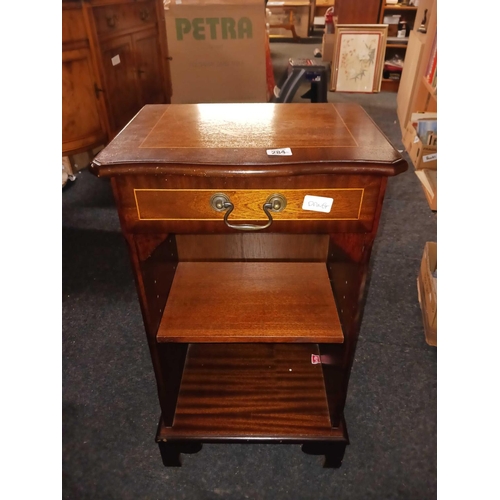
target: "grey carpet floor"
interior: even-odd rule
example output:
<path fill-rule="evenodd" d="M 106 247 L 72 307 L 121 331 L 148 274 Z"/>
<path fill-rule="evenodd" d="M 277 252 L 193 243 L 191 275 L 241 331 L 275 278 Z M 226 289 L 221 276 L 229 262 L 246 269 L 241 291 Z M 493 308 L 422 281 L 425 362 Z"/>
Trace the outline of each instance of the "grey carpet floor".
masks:
<path fill-rule="evenodd" d="M 351 442 L 340 470 L 322 469 L 320 457 L 303 454 L 297 445 L 205 445 L 199 454 L 185 455 L 183 468 L 163 468 L 154 438 L 159 414 L 154 379 L 126 247 L 123 242 L 108 180 L 96 179 L 85 169 L 62 195 L 62 230 L 63 416 L 63 499 L 274 499 L 423 499 L 436 498 L 436 391 L 436 349 L 426 345 L 415 284 L 425 241 L 436 241 L 436 214 L 430 211 L 411 163 L 407 172 L 389 180 L 378 236 L 372 256 L 371 280 L 345 412 Z M 330 102 L 352 101 L 361 103 L 398 150 L 403 148 L 396 113 L 396 93 L 363 95 L 328 93 Z M 272 43 L 271 50 L 277 77 L 286 69 L 288 57 L 313 57 L 314 44 Z"/>

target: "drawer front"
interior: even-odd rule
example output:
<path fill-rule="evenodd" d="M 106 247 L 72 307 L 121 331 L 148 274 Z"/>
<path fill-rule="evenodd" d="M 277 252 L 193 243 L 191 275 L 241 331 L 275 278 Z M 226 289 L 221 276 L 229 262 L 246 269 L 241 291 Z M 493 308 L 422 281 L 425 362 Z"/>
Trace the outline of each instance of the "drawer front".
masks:
<path fill-rule="evenodd" d="M 132 4 L 121 4 L 94 8 L 94 15 L 97 31 L 99 35 L 106 35 L 142 27 L 153 25 L 156 21 L 156 12 L 154 2 L 140 2 Z"/>
<path fill-rule="evenodd" d="M 145 221 L 158 221 L 205 220 L 210 221 L 223 220 L 227 210 L 217 210 L 212 207 L 211 202 L 212 197 L 220 193 L 226 195 L 234 207 L 228 219 L 232 221 L 263 221 L 268 219 L 262 207 L 270 197 L 276 194 L 280 195 L 286 200 L 286 204 L 281 211 L 271 211 L 273 220 L 277 221 L 328 220 L 359 220 L 364 196 L 364 188 L 335 188 L 337 189 L 259 190 L 217 190 L 134 189 L 134 194 L 138 219 Z"/>
<path fill-rule="evenodd" d="M 277 178 L 234 178 L 222 179 L 215 177 L 165 176 L 123 176 L 112 180 L 123 225 L 131 232 L 144 233 L 207 234 L 244 232 L 242 225 L 259 226 L 249 229 L 263 232 L 320 234 L 342 232 L 370 232 L 378 215 L 378 210 L 385 188 L 385 178 L 378 176 L 331 175 L 293 176 Z M 266 208 L 270 216 L 264 211 L 264 205 L 275 195 L 281 196 L 282 210 Z M 212 205 L 215 195 L 224 195 L 230 202 L 229 208 L 219 207 L 219 211 Z"/>

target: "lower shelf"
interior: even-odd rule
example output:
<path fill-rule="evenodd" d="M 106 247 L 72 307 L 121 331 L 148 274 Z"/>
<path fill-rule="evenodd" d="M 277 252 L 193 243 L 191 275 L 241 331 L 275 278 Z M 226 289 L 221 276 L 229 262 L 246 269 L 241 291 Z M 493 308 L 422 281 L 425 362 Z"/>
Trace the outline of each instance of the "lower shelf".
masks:
<path fill-rule="evenodd" d="M 294 342 L 343 343 L 344 337 L 332 289 L 325 263 L 316 262 L 179 262 L 157 334 L 158 342 L 202 343 L 209 342 Z"/>
<path fill-rule="evenodd" d="M 189 344 L 174 420 L 172 428 L 161 425 L 156 440 L 190 440 L 204 442 L 231 441 L 260 441 L 305 442 L 309 440 L 333 441 L 347 439 L 344 426 L 332 429 L 328 410 L 321 364 L 311 364 L 311 354 L 319 354 L 318 344 Z"/>

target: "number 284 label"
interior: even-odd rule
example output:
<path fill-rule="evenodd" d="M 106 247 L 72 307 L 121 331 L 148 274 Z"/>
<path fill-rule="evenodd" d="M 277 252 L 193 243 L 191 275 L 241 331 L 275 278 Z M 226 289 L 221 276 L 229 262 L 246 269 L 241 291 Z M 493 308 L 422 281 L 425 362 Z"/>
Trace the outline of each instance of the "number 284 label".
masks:
<path fill-rule="evenodd" d="M 291 156 L 292 154 L 291 148 L 281 148 L 279 149 L 270 149 L 266 150 L 268 156 Z"/>

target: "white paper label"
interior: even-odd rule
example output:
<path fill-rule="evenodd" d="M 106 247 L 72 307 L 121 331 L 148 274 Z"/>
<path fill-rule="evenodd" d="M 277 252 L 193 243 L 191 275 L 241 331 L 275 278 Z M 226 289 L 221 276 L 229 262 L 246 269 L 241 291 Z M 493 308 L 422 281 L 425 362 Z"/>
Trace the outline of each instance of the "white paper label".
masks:
<path fill-rule="evenodd" d="M 334 199 L 332 198 L 322 197 L 318 196 L 306 195 L 303 202 L 302 209 L 305 210 L 313 211 L 317 212 L 330 213 Z"/>
<path fill-rule="evenodd" d="M 268 156 L 291 156 L 292 152 L 290 148 L 281 148 L 279 149 L 270 149 L 266 150 Z"/>
<path fill-rule="evenodd" d="M 426 155 L 422 157 L 424 163 L 425 162 L 429 162 L 435 160 L 437 160 L 437 153 L 432 154 Z"/>
<path fill-rule="evenodd" d="M 115 66 L 121 63 L 119 55 L 117 55 L 113 57 L 112 56 L 111 61 L 113 66 Z"/>
<path fill-rule="evenodd" d="M 419 141 L 419 137 L 417 136 L 416 135 L 413 142 L 416 143 Z"/>

